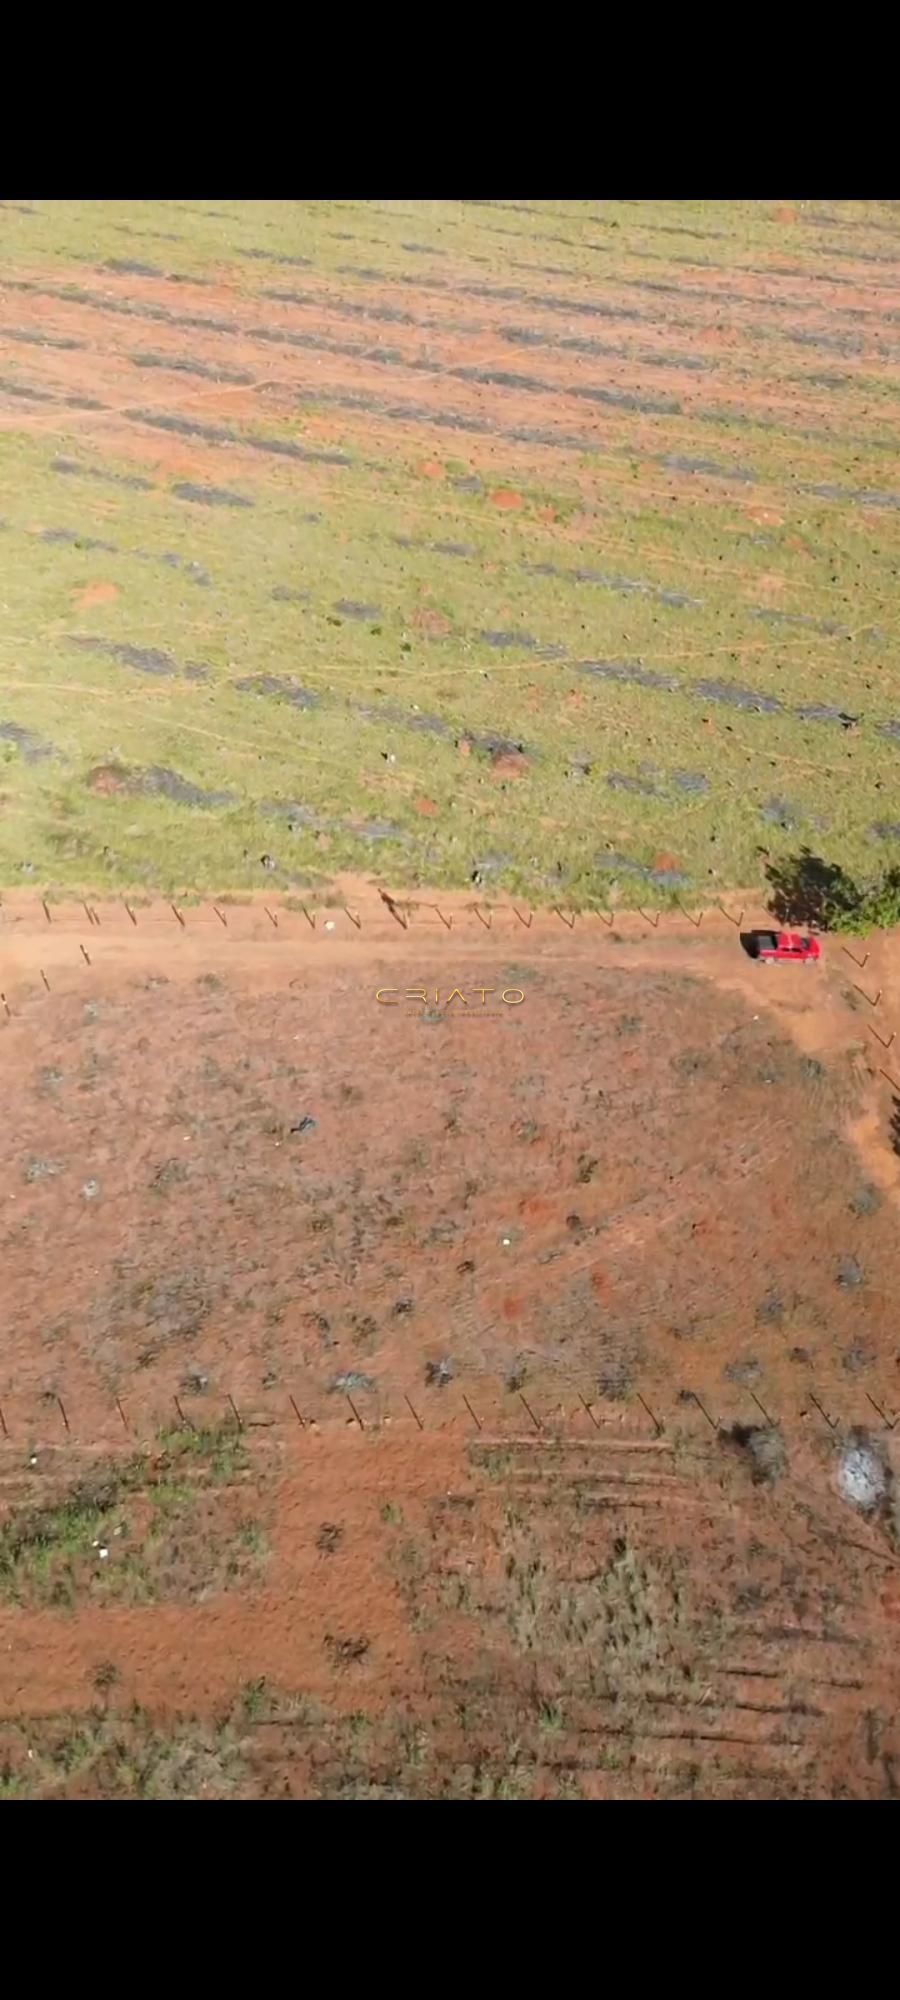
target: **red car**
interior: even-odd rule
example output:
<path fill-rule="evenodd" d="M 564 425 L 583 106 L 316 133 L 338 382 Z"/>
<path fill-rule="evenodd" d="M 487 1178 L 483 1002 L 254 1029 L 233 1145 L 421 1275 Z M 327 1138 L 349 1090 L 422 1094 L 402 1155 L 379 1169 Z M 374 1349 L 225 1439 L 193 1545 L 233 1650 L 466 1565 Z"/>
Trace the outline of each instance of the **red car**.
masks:
<path fill-rule="evenodd" d="M 820 960 L 820 946 L 817 938 L 788 931 L 770 932 L 753 932 L 751 947 L 752 956 L 763 963 L 774 962 L 811 963 Z"/>

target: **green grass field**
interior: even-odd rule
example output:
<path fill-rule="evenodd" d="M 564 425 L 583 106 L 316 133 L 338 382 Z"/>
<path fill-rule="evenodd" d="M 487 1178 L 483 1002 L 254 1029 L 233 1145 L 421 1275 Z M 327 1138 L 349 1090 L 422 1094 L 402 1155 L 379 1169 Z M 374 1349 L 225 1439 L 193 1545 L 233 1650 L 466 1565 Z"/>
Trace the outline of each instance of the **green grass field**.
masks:
<path fill-rule="evenodd" d="M 900 356 L 900 214 L 892 204 L 241 204 L 0 204 L 0 878 L 46 891 L 222 892 L 310 885 L 352 869 L 404 888 L 427 883 L 582 904 L 705 895 L 760 879 L 760 848 L 778 858 L 805 844 L 860 873 L 899 857 L 900 690 L 894 663 L 900 525 L 894 397 Z"/>

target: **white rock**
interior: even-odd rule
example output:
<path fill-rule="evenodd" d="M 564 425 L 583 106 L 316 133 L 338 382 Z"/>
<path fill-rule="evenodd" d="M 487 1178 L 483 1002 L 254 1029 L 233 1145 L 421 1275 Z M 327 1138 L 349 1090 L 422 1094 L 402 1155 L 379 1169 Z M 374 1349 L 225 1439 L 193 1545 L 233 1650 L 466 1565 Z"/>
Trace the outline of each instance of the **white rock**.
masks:
<path fill-rule="evenodd" d="M 875 1452 L 863 1445 L 856 1445 L 848 1448 L 841 1456 L 838 1473 L 838 1486 L 842 1496 L 851 1503 L 867 1511 L 875 1507 L 885 1494 L 887 1482 L 884 1465 Z"/>

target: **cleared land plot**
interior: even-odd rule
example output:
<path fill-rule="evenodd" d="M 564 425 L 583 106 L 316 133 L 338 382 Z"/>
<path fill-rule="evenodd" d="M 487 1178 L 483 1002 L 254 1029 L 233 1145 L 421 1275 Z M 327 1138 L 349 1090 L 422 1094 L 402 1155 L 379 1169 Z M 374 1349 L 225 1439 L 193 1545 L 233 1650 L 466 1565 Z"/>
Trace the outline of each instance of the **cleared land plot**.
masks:
<path fill-rule="evenodd" d="M 0 1368 L 4 1392 L 59 1390 L 68 1405 L 156 1390 L 160 1407 L 198 1372 L 210 1391 L 255 1400 L 278 1385 L 311 1412 L 348 1388 L 368 1400 L 502 1375 L 515 1384 L 556 1369 L 604 1397 L 626 1398 L 638 1387 L 672 1396 L 703 1381 L 813 1379 L 831 1386 L 891 1366 L 891 1295 L 877 1275 L 894 1236 L 891 1205 L 855 1212 L 860 1165 L 841 1132 L 862 1106 L 868 1051 L 849 1014 L 824 1017 L 845 1045 L 813 1057 L 790 1040 L 790 1022 L 749 999 L 766 974 L 751 968 L 741 992 L 717 991 L 708 974 L 735 977 L 736 939 L 553 944 L 527 933 L 475 943 L 427 933 L 380 948 L 320 939 L 243 952 L 208 926 L 179 945 L 127 939 L 124 911 L 118 950 L 153 966 L 109 990 L 100 961 L 22 999 L 3 1039 L 10 1063 L 1 1189 L 5 1268 L 21 1308 Z M 779 969 L 779 1001 L 817 1019 L 819 971 Z M 860 1266 L 860 1283 L 841 1282 L 844 1261 Z M 806 1215 L 799 1246 L 794 1211 Z"/>
<path fill-rule="evenodd" d="M 328 937 L 320 905 L 314 934 L 243 947 L 210 912 L 189 913 L 161 973 L 153 925 L 55 921 L 30 939 L 9 928 L 9 1102 L 1 1184 L 4 1265 L 16 1311 L 3 1362 L 3 1515 L 0 1548 L 0 1772 L 9 1795 L 243 1796 L 895 1796 L 900 1772 L 891 1630 L 900 1612 L 893 1437 L 875 1411 L 897 1409 L 891 1282 L 895 1193 L 852 1143 L 871 1098 L 870 1068 L 836 962 L 766 987 L 723 935 L 548 941 L 549 921 L 473 941 L 443 929 Z M 391 1008 L 374 993 L 409 983 L 441 997 Z M 28 974 L 29 954 L 49 965 L 51 992 Z"/>

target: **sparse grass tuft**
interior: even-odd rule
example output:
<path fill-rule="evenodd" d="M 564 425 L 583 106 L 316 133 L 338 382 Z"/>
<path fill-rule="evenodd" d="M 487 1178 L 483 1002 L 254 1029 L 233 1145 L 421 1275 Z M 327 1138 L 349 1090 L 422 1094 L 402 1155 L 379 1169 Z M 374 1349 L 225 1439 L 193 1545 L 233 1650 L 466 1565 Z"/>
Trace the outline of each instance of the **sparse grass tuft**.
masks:
<path fill-rule="evenodd" d="M 246 1684 L 242 1691 L 241 1702 L 244 1715 L 251 1721 L 262 1719 L 267 1710 L 269 1703 L 267 1684 L 263 1676 Z"/>
<path fill-rule="evenodd" d="M 0 1601 L 72 1609 L 84 1597 L 148 1603 L 161 1596 L 190 1596 L 237 1583 L 253 1573 L 265 1554 L 265 1534 L 260 1524 L 242 1512 L 230 1519 L 230 1490 L 249 1466 L 244 1442 L 229 1428 L 192 1431 L 187 1427 L 159 1433 L 159 1452 L 101 1464 L 60 1496 L 13 1509 L 0 1529 Z"/>
<path fill-rule="evenodd" d="M 540 1708 L 538 1718 L 538 1724 L 542 1733 L 546 1735 L 558 1735 L 564 1728 L 564 1711 L 562 1705 L 558 1702 L 543 1702 Z"/>

